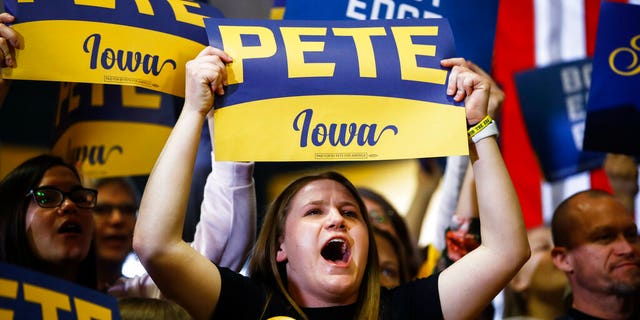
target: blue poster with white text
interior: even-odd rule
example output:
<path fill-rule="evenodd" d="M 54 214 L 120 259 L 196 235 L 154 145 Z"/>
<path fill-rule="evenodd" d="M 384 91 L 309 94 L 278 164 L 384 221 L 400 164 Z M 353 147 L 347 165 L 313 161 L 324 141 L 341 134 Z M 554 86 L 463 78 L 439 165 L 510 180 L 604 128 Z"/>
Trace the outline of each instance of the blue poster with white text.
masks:
<path fill-rule="evenodd" d="M 498 0 L 469 1 L 465 0 L 440 0 L 436 1 L 416 0 L 333 0 L 318 1 L 297 0 L 287 0 L 283 19 L 301 19 L 328 20 L 339 19 L 360 20 L 437 18 L 442 17 L 448 19 L 455 38 L 456 51 L 458 55 L 472 61 L 489 73 L 491 69 L 498 10 Z"/>
<path fill-rule="evenodd" d="M 604 157 L 604 153 L 584 151 L 582 146 L 586 114 L 586 106 L 591 75 L 591 60 L 579 60 L 526 71 L 516 74 L 515 80 L 522 111 L 529 137 L 543 172 L 546 181 L 556 181 L 580 172 L 601 167 Z"/>

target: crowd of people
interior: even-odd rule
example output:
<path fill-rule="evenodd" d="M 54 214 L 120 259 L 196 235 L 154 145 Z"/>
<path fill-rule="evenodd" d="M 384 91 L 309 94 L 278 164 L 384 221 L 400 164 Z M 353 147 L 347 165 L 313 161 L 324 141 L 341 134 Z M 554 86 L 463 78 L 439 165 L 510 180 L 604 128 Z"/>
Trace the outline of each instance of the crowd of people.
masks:
<path fill-rule="evenodd" d="M 53 155 L 42 155 L 26 160 L 0 181 L 0 261 L 48 274 L 117 297 L 123 319 L 272 319 L 280 316 L 301 319 L 491 319 L 494 313 L 493 299 L 501 292 L 505 293 L 504 319 L 640 319 L 640 241 L 634 217 L 633 199 L 637 196 L 637 165 L 631 156 L 611 155 L 606 165 L 614 192 L 584 189 L 557 206 L 550 224 L 526 230 L 517 196 L 501 155 L 494 123 L 486 127 L 477 124 L 499 117 L 503 93 L 490 76 L 477 66 L 459 57 L 440 61 L 450 71 L 445 93 L 458 102 L 464 102 L 468 127 L 484 133 L 469 139 L 469 154 L 460 165 L 447 165 L 441 179 L 455 179 L 460 188 L 446 191 L 456 205 L 440 209 L 450 224 L 442 230 L 444 248 L 418 248 L 415 216 L 410 224 L 380 192 L 354 185 L 339 172 L 329 171 L 297 178 L 281 191 L 269 206 L 259 226 L 253 175 L 254 162 L 215 162 L 215 145 L 193 243 L 183 241 L 183 227 L 201 133 L 206 122 L 213 136 L 213 100 L 226 93 L 226 65 L 234 59 L 219 48 L 206 47 L 187 64 L 184 107 L 142 191 L 126 176 L 89 181 L 83 178 L 74 166 Z M 18 36 L 8 25 L 14 17 L 6 13 L 0 14 L 0 66 L 14 67 L 14 50 L 21 47 Z M 122 276 L 122 264 L 133 249 L 148 273 L 130 278 Z M 432 191 L 419 195 L 416 205 L 424 210 Z"/>

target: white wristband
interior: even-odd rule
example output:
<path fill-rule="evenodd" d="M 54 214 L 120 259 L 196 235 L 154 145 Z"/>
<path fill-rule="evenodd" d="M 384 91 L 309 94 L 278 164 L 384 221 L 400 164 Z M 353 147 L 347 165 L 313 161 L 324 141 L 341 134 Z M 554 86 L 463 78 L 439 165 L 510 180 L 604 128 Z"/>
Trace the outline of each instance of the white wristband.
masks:
<path fill-rule="evenodd" d="M 490 124 L 483 128 L 481 130 L 471 137 L 471 140 L 475 143 L 487 137 L 495 135 L 497 136 L 499 134 L 497 125 L 496 125 L 495 121 L 492 120 Z"/>

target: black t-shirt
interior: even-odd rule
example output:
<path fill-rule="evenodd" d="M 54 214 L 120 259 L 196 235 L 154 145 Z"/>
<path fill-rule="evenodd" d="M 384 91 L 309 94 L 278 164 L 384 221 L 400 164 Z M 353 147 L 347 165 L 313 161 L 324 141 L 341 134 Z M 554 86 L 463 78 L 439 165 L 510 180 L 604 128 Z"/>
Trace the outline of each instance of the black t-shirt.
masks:
<path fill-rule="evenodd" d="M 216 309 L 211 319 L 245 319 L 249 320 L 262 319 L 266 320 L 279 316 L 297 319 L 303 319 L 280 293 L 270 291 L 263 284 L 252 279 L 238 274 L 226 268 L 219 267 L 221 278 L 221 292 Z M 425 279 L 415 280 L 391 290 L 381 289 L 381 319 L 388 320 L 421 319 L 443 319 L 438 290 L 438 275 L 433 275 Z M 302 309 L 310 319 L 353 320 L 356 310 L 356 305 L 319 308 L 306 308 Z M 274 293 L 269 295 L 269 291 Z"/>
<path fill-rule="evenodd" d="M 605 319 L 595 317 L 584 313 L 576 309 L 572 308 L 570 308 L 565 315 L 556 318 L 556 320 L 603 320 Z M 637 313 L 639 312 L 635 312 L 629 319 L 631 320 L 640 319 L 640 314 Z"/>
<path fill-rule="evenodd" d="M 602 320 L 604 319 L 594 317 L 583 313 L 575 309 L 571 308 L 570 308 L 565 315 L 556 318 L 556 320 Z"/>

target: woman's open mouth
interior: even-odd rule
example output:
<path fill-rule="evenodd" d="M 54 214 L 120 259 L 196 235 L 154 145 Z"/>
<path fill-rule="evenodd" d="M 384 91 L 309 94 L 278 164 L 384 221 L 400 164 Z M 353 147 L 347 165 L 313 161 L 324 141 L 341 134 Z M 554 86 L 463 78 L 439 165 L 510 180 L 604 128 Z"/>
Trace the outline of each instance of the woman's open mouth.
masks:
<path fill-rule="evenodd" d="M 333 238 L 327 242 L 324 246 L 321 251 L 321 255 L 325 260 L 330 261 L 336 263 L 347 263 L 350 258 L 351 252 L 349 243 L 345 239 L 337 238 Z"/>

